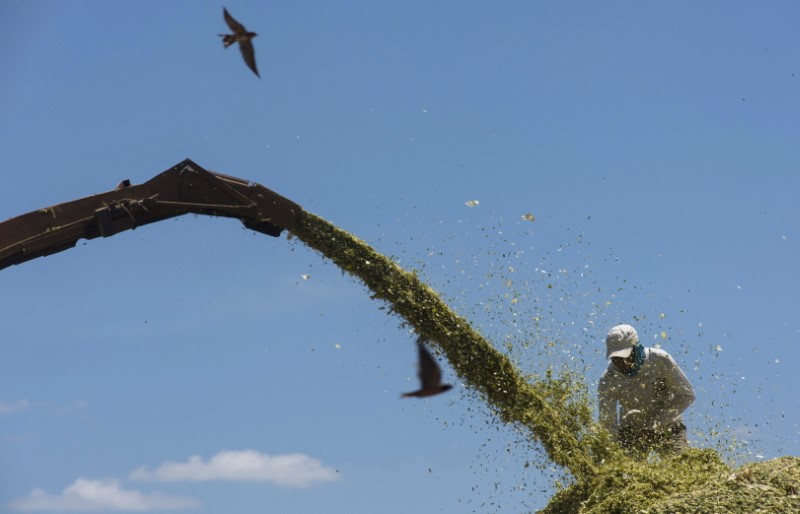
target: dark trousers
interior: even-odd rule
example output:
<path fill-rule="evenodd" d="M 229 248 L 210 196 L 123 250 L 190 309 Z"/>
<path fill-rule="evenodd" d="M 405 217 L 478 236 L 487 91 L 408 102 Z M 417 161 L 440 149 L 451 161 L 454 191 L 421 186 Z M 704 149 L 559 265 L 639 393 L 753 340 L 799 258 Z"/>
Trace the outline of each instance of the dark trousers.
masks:
<path fill-rule="evenodd" d="M 658 431 L 646 429 L 642 430 L 637 430 L 624 427 L 619 430 L 619 442 L 625 451 L 633 455 L 646 455 L 653 451 L 663 455 L 679 453 L 688 448 L 687 433 L 686 426 L 682 423 L 676 423 L 663 430 Z"/>

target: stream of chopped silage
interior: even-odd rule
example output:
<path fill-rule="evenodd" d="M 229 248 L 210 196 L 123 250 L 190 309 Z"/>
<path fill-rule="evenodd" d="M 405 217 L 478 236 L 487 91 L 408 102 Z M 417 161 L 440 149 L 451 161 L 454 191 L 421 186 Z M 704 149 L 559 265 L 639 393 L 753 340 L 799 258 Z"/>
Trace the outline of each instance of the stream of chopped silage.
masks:
<path fill-rule="evenodd" d="M 643 462 L 626 458 L 606 433 L 595 424 L 590 404 L 570 379 L 551 375 L 542 380 L 528 381 L 507 356 L 497 350 L 463 318 L 452 311 L 430 287 L 358 238 L 311 213 L 300 211 L 291 234 L 335 263 L 338 267 L 360 279 L 373 293 L 373 298 L 384 301 L 419 333 L 439 348 L 464 384 L 477 391 L 504 422 L 517 424 L 527 429 L 542 446 L 551 461 L 569 470 L 576 482 L 555 495 L 543 512 L 549 514 L 676 513 L 747 512 L 771 512 L 783 514 L 800 512 L 800 459 L 788 457 L 744 467 L 734 473 L 713 450 L 690 449 L 682 455 Z"/>

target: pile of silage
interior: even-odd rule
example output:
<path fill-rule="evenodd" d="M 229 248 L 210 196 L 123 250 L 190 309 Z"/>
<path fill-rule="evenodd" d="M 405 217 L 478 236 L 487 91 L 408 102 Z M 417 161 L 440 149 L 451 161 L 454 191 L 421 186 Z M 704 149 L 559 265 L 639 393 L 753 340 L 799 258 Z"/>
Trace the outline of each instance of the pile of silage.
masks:
<path fill-rule="evenodd" d="M 440 349 L 462 381 L 481 395 L 504 422 L 518 424 L 528 429 L 545 450 L 550 460 L 568 469 L 576 479 L 574 484 L 555 495 L 544 512 L 551 514 L 649 513 L 656 514 L 701 512 L 706 513 L 800 512 L 800 459 L 788 457 L 746 466 L 734 472 L 711 450 L 691 450 L 678 457 L 643 463 L 627 459 L 594 422 L 590 404 L 573 381 L 563 377 L 550 376 L 543 380 L 529 382 L 506 356 L 498 351 L 463 319 L 454 313 L 431 288 L 359 239 L 311 213 L 301 210 L 291 233 L 308 246 L 320 252 L 343 270 L 357 277 L 374 293 L 373 298 L 387 302 L 390 308 Z"/>
<path fill-rule="evenodd" d="M 764 462 L 748 464 L 735 471 L 725 464 L 713 450 L 689 449 L 680 455 L 655 462 L 643 462 L 626 459 L 601 467 L 598 474 L 591 479 L 580 481 L 556 494 L 541 514 L 696 514 L 749 514 L 758 513 L 793 514 L 800 512 L 800 458 L 784 457 Z"/>

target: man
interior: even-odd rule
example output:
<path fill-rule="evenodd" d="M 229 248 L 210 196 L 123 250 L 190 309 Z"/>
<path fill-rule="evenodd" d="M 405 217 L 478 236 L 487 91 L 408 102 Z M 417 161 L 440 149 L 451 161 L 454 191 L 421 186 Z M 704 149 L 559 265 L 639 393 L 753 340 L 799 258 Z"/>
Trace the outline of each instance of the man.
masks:
<path fill-rule="evenodd" d="M 680 414 L 696 399 L 693 388 L 673 358 L 665 350 L 644 347 L 639 341 L 638 334 L 632 326 L 623 324 L 611 328 L 606 337 L 607 357 L 611 362 L 600 379 L 598 390 L 600 423 L 612 434 L 624 449 L 633 454 L 646 454 L 654 450 L 660 453 L 677 453 L 688 447 L 686 429 Z"/>

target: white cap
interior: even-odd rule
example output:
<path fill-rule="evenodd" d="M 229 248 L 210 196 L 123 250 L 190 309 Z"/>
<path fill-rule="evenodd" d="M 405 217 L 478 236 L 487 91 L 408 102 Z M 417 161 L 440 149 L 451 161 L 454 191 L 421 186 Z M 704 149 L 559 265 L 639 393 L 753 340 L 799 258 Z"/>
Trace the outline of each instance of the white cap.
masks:
<path fill-rule="evenodd" d="M 607 359 L 614 357 L 618 357 L 627 358 L 631 353 L 634 347 L 639 341 L 638 335 L 635 329 L 629 325 L 623 324 L 612 327 L 609 331 L 606 337 L 607 355 Z"/>

